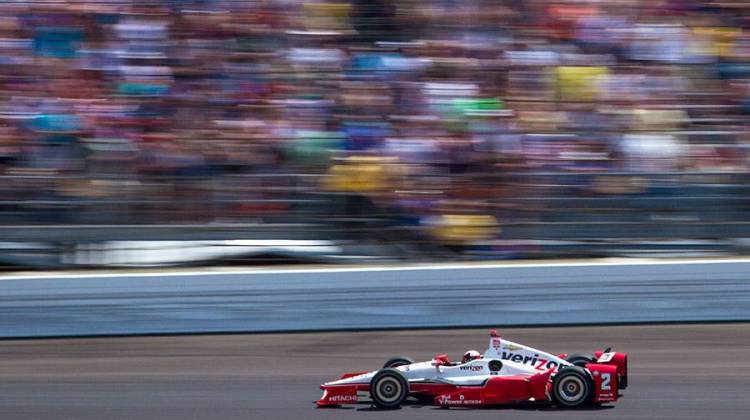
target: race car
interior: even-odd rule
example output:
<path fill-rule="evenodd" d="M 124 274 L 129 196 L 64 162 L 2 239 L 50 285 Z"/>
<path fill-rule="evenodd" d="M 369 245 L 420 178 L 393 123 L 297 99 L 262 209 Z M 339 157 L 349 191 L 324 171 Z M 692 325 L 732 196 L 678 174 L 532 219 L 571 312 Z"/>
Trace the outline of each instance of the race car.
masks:
<path fill-rule="evenodd" d="M 380 370 L 345 373 L 339 379 L 322 384 L 323 395 L 316 403 L 318 407 L 333 407 L 345 404 L 355 404 L 368 397 L 375 406 L 382 408 L 397 408 L 409 398 L 423 404 L 432 404 L 443 407 L 503 405 L 517 403 L 545 403 L 567 408 L 574 408 L 617 401 L 621 390 L 627 388 L 627 354 L 608 349 L 590 354 L 561 354 L 557 356 L 502 338 L 493 330 L 490 334 L 489 347 L 483 355 L 474 350 L 466 352 L 460 362 L 453 362 L 443 353 L 428 361 L 416 363 L 407 357 L 398 357 L 388 360 Z"/>

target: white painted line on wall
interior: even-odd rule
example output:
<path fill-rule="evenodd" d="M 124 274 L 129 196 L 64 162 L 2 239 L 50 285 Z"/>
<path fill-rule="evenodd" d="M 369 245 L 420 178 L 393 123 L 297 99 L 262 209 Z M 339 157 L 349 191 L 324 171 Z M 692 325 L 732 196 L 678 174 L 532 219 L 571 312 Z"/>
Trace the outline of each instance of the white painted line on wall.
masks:
<path fill-rule="evenodd" d="M 163 271 L 164 268 L 148 272 L 114 272 L 84 273 L 49 272 L 42 274 L 34 273 L 19 275 L 0 276 L 0 281 L 6 280 L 73 279 L 100 278 L 132 278 L 155 277 L 206 276 L 260 275 L 273 274 L 305 274 L 328 273 L 365 272 L 428 271 L 433 270 L 457 270 L 513 268 L 517 269 L 534 268 L 564 268 L 568 267 L 645 266 L 694 265 L 736 263 L 750 263 L 750 258 L 719 258 L 717 259 L 619 259 L 613 260 L 537 262 L 533 263 L 515 262 L 493 263 L 473 263 L 457 264 L 453 263 L 439 264 L 409 264 L 398 266 L 358 266 L 346 267 L 266 269 L 260 268 L 250 270 L 244 269 L 239 270 L 210 268 L 190 271 Z"/>

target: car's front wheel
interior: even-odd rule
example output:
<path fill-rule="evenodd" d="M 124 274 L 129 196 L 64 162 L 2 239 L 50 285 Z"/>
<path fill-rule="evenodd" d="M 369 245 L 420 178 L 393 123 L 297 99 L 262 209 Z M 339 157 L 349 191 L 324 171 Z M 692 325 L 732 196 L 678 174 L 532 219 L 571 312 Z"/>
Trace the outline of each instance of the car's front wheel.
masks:
<path fill-rule="evenodd" d="M 552 386 L 553 400 L 557 405 L 570 408 L 581 407 L 589 404 L 593 401 L 594 386 L 593 382 L 586 370 L 577 366 L 561 368 L 554 377 Z"/>
<path fill-rule="evenodd" d="M 391 368 L 387 368 L 381 370 L 374 375 L 370 383 L 370 392 L 372 400 L 378 407 L 385 408 L 397 408 L 409 396 L 409 384 L 405 377 L 397 370 Z"/>

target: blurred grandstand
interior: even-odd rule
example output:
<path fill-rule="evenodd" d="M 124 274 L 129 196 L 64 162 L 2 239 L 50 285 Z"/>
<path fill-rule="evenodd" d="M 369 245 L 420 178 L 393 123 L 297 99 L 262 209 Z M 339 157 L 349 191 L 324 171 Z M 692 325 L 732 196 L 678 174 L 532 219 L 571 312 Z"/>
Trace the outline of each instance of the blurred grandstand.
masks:
<path fill-rule="evenodd" d="M 316 1 L 267 0 L 99 1 L 13 1 L 0 3 L 0 262 L 35 266 L 174 263 L 264 255 L 325 260 L 376 258 L 508 258 L 569 256 L 733 254 L 745 252 L 750 230 L 748 194 L 750 87 L 750 4 L 744 1 L 638 0 L 388 0 Z"/>

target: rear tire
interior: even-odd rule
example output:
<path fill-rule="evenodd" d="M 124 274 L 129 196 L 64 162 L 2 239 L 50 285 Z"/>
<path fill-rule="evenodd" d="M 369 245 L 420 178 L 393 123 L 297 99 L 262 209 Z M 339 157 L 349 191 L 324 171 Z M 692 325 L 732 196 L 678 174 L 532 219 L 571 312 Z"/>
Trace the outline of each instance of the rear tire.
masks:
<path fill-rule="evenodd" d="M 559 406 L 569 408 L 576 408 L 589 405 L 592 403 L 594 395 L 594 383 L 587 371 L 579 366 L 574 366 L 561 368 L 553 379 L 552 388 L 552 393 L 553 401 Z"/>
<path fill-rule="evenodd" d="M 376 406 L 383 408 L 397 408 L 409 396 L 409 384 L 405 377 L 397 370 L 391 368 L 387 368 L 381 370 L 374 375 L 370 383 L 370 394 L 372 399 Z"/>
<path fill-rule="evenodd" d="M 414 360 L 408 357 L 402 356 L 398 356 L 388 360 L 384 363 L 383 368 L 394 368 L 400 366 L 412 364 L 414 363 Z"/>
<path fill-rule="evenodd" d="M 565 360 L 576 366 L 584 367 L 588 363 L 595 363 L 597 359 L 591 354 L 585 353 L 583 354 L 575 353 L 568 356 Z"/>

